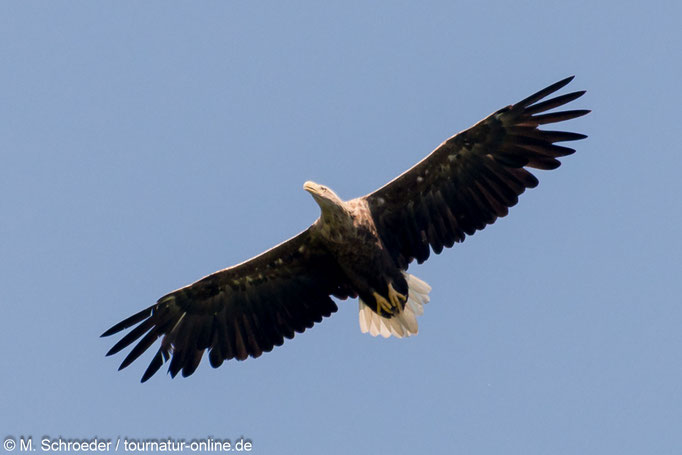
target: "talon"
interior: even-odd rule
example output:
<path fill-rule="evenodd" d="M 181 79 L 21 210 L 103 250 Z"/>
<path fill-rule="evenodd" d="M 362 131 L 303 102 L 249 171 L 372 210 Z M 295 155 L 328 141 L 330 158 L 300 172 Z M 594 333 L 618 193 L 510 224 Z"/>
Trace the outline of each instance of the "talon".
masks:
<path fill-rule="evenodd" d="M 389 298 L 394 308 L 398 309 L 398 313 L 402 308 L 402 304 L 406 301 L 406 296 L 397 292 L 390 283 L 388 287 Z"/>
<path fill-rule="evenodd" d="M 380 316 L 382 313 L 382 309 L 386 314 L 391 314 L 391 311 L 390 311 L 392 307 L 390 303 L 382 296 L 377 293 L 378 292 L 373 292 L 373 295 L 377 304 L 377 311 Z"/>

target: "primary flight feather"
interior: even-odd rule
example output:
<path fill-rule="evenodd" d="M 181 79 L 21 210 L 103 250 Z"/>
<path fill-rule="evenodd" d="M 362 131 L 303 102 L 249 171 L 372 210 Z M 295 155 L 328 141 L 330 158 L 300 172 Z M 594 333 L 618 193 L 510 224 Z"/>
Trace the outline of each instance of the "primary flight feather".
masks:
<path fill-rule="evenodd" d="M 144 383 L 169 360 L 169 374 L 189 376 L 196 370 L 206 350 L 212 367 L 218 367 L 226 360 L 260 356 L 336 311 L 337 307 L 332 298 L 359 297 L 361 330 L 375 335 L 404 337 L 418 333 L 417 319 L 428 299 L 429 285 L 405 271 L 414 259 L 420 264 L 428 258 L 431 250 L 437 254 L 507 214 L 525 188 L 537 187 L 538 181 L 526 168 L 554 169 L 561 165 L 557 158 L 571 154 L 575 150 L 555 143 L 583 139 L 585 135 L 571 132 L 539 130 L 539 126 L 580 117 L 591 111 L 585 110 L 548 111 L 573 101 L 585 93 L 581 90 L 541 101 L 566 85 L 574 78 L 569 77 L 492 114 L 472 127 L 448 139 L 415 166 L 371 194 L 344 202 L 329 187 L 306 181 L 303 188 L 310 193 L 321 209 L 321 215 L 309 228 L 292 238 L 245 262 L 214 273 L 194 283 L 163 296 L 153 305 L 113 326 L 101 336 L 108 336 L 135 326 L 111 348 L 106 355 L 112 355 L 137 342 L 118 369 L 126 368 L 160 338 L 160 347 L 142 377 Z"/>

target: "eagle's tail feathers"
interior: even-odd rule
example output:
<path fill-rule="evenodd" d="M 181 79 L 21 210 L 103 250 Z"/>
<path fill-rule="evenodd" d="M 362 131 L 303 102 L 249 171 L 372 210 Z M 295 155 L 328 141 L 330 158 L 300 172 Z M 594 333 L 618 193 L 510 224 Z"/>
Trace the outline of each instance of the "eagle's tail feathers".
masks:
<path fill-rule="evenodd" d="M 389 318 L 385 318 L 379 315 L 360 299 L 359 302 L 359 320 L 360 328 L 362 333 L 369 333 L 373 336 L 380 335 L 386 339 L 392 335 L 398 338 L 406 337 L 412 335 L 416 335 L 418 332 L 417 316 L 423 315 L 423 307 L 429 300 L 428 294 L 432 288 L 429 285 L 420 279 L 410 274 L 403 272 L 408 285 L 408 299 L 403 310 L 399 314 Z"/>

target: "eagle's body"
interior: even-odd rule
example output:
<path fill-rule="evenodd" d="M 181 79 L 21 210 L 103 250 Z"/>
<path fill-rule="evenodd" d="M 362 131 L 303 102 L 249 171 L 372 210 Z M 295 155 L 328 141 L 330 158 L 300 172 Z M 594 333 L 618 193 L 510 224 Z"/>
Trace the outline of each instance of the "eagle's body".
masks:
<path fill-rule="evenodd" d="M 540 125 L 564 121 L 587 114 L 587 109 L 544 113 L 580 97 L 584 92 L 575 92 L 540 101 L 570 82 L 572 77 L 556 83 L 515 104 L 501 109 L 470 128 L 450 138 L 415 166 L 376 191 L 363 197 L 344 201 L 327 187 L 306 181 L 304 187 L 320 206 L 322 216 L 305 231 L 250 260 L 217 272 L 160 298 L 157 303 L 117 324 L 102 335 L 107 336 L 136 325 L 107 354 L 113 354 L 138 341 L 119 368 L 130 364 L 160 338 L 160 347 L 143 376 L 144 382 L 170 359 L 169 372 L 173 376 L 182 371 L 183 376 L 192 375 L 207 349 L 211 366 L 218 367 L 224 360 L 257 357 L 335 312 L 338 308 L 331 298 L 359 297 L 361 330 L 375 335 L 404 337 L 418 333 L 416 317 L 422 314 L 430 289 L 427 284 L 405 271 L 413 260 L 421 263 L 428 258 L 431 250 L 437 254 L 507 214 L 525 189 L 537 186 L 538 180 L 524 168 L 553 169 L 561 165 L 556 158 L 570 154 L 575 150 L 553 144 L 585 138 L 582 134 L 537 129 Z"/>
<path fill-rule="evenodd" d="M 408 286 L 405 277 L 384 246 L 372 218 L 367 201 L 363 197 L 343 202 L 329 188 L 307 181 L 303 188 L 311 192 L 320 205 L 322 213 L 320 217 L 310 228 L 311 240 L 327 251 L 339 266 L 349 285 L 364 302 L 371 303 L 373 310 L 389 319 L 403 307 L 408 295 Z M 397 305 L 393 305 L 396 298 L 402 301 Z"/>

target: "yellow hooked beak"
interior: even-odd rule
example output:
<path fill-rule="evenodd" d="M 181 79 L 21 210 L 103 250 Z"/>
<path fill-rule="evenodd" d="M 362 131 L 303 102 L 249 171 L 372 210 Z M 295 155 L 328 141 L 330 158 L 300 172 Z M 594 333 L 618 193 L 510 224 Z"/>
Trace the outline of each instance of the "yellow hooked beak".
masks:
<path fill-rule="evenodd" d="M 308 192 L 312 194 L 316 193 L 319 186 L 319 185 L 312 181 L 306 181 L 303 186 L 303 189 Z"/>

